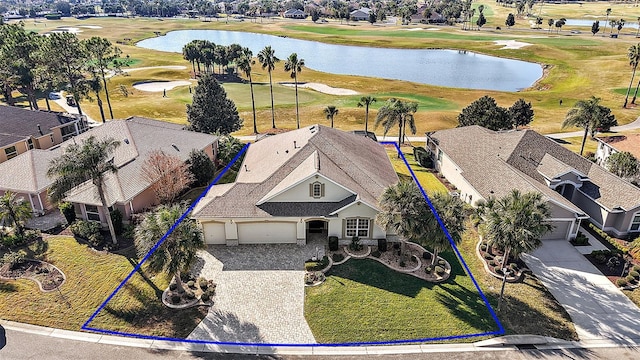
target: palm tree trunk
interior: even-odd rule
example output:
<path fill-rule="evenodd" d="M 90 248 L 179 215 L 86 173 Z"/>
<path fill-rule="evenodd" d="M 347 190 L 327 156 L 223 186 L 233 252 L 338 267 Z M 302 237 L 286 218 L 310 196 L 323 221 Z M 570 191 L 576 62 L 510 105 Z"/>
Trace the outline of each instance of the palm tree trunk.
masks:
<path fill-rule="evenodd" d="M 436 263 L 438 255 L 438 250 L 434 248 L 433 251 L 432 257 L 431 266 L 434 266 Z"/>
<path fill-rule="evenodd" d="M 96 92 L 96 95 L 99 108 L 101 116 L 102 122 L 104 124 L 106 122 L 105 117 L 102 100 L 101 99 L 98 92 Z"/>
<path fill-rule="evenodd" d="M 98 190 L 99 195 L 105 215 L 110 233 L 113 244 L 118 244 L 116 236 L 115 231 L 106 200 L 103 187 L 104 180 L 101 178 L 94 180 L 94 185 L 96 185 Z"/>
<path fill-rule="evenodd" d="M 272 81 L 271 70 L 269 70 L 270 91 L 271 99 L 271 103 L 272 123 L 272 128 L 274 129 L 276 128 L 275 121 L 274 102 L 273 94 Z"/>
<path fill-rule="evenodd" d="M 636 87 L 633 98 L 632 99 L 631 103 L 634 104 L 635 104 L 636 99 L 638 91 L 640 87 L 640 80 L 639 80 Z"/>
<path fill-rule="evenodd" d="M 582 141 L 580 153 L 581 157 L 583 154 L 583 153 L 586 141 L 589 129 L 588 125 L 585 129 L 584 135 Z"/>
<path fill-rule="evenodd" d="M 106 79 L 104 72 L 104 70 L 101 70 L 101 72 L 105 94 L 111 119 L 114 119 L 112 108 L 110 101 L 110 96 L 109 96 L 107 84 Z M 104 122 L 104 115 L 103 117 L 103 124 Z"/>
<path fill-rule="evenodd" d="M 369 105 L 367 102 L 365 105 L 366 110 L 365 117 L 365 135 L 368 136 L 368 119 Z"/>
<path fill-rule="evenodd" d="M 45 95 L 45 100 L 48 112 L 49 111 L 51 111 L 51 109 L 48 96 L 49 95 Z"/>
<path fill-rule="evenodd" d="M 299 111 L 298 96 L 297 77 L 297 75 L 294 76 L 295 90 L 296 108 L 296 113 L 297 129 L 300 129 Z"/>
<path fill-rule="evenodd" d="M 508 262 L 508 259 L 510 254 L 511 248 L 509 247 L 507 247 L 504 254 L 501 265 L 501 269 L 505 269 Z"/>
<path fill-rule="evenodd" d="M 402 144 L 402 120 L 401 120 L 398 122 L 399 126 L 399 131 L 398 146 L 401 146 Z"/>
<path fill-rule="evenodd" d="M 629 85 L 627 91 L 625 98 L 624 105 L 623 103 L 623 108 L 626 108 L 628 101 L 628 99 L 632 85 L 637 67 L 637 64 L 636 64 L 633 69 L 631 80 Z"/>
<path fill-rule="evenodd" d="M 76 102 L 76 107 L 77 105 L 79 115 L 83 115 L 83 114 L 79 100 L 79 95 L 78 97 L 74 91 L 74 99 Z"/>
<path fill-rule="evenodd" d="M 256 116 L 255 102 L 254 98 L 253 85 L 251 75 L 249 75 L 250 86 L 251 98 L 252 102 L 253 120 L 253 130 L 255 134 L 258 134 Z"/>
<path fill-rule="evenodd" d="M 184 285 L 181 279 L 181 275 L 180 271 L 176 271 L 174 274 L 174 280 L 176 284 L 176 288 L 179 293 L 181 293 L 185 292 Z"/>
<path fill-rule="evenodd" d="M 406 262 L 406 240 L 401 240 L 400 249 L 400 261 L 402 262 Z"/>

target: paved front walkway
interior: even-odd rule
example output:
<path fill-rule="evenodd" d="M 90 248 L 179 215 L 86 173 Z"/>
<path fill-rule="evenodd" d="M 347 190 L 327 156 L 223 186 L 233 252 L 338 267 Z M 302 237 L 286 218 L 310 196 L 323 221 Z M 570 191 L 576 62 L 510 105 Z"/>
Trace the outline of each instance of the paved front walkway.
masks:
<path fill-rule="evenodd" d="M 215 302 L 208 315 L 187 338 L 229 342 L 292 344 L 313 344 L 315 340 L 304 318 L 304 261 L 316 255 L 316 248 L 323 249 L 322 245 L 313 243 L 305 246 L 298 246 L 294 244 L 264 245 L 241 245 L 233 247 L 222 245 L 213 245 L 199 255 L 201 259 L 195 267 L 195 271 L 217 283 Z"/>
<path fill-rule="evenodd" d="M 522 258 L 534 273 L 567 311 L 573 320 L 577 333 L 581 341 L 609 341 L 619 344 L 631 344 L 640 340 L 640 309 L 603 275 L 567 241 L 559 240 L 543 241 L 542 246 L 531 254 L 524 254 Z"/>

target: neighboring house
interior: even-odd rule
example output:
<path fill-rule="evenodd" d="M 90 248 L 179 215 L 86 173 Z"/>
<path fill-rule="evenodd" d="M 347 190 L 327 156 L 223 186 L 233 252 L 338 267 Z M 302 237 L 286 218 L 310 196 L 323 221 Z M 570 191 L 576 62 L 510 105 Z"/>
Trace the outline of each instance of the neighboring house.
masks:
<path fill-rule="evenodd" d="M 289 9 L 283 13 L 283 17 L 287 18 L 298 19 L 305 19 L 307 16 L 304 11 L 297 9 Z"/>
<path fill-rule="evenodd" d="M 368 21 L 371 10 L 371 9 L 364 7 L 356 10 L 353 10 L 350 14 L 350 18 L 355 21 Z"/>
<path fill-rule="evenodd" d="M 53 181 L 46 175 L 51 161 L 62 154 L 66 146 L 73 143 L 78 143 L 91 136 L 101 139 L 112 138 L 120 141 L 120 146 L 116 149 L 113 160 L 118 168 L 117 174 L 106 174 L 105 179 L 107 201 L 110 207 L 118 208 L 127 219 L 134 213 L 143 211 L 156 204 L 155 195 L 150 188 L 152 184 L 141 176 L 142 165 L 151 151 L 159 150 L 186 160 L 193 149 L 203 149 L 213 161 L 217 154 L 217 137 L 210 135 L 184 130 L 184 126 L 145 118 L 132 117 L 125 120 L 111 121 L 82 134 L 54 148 L 48 150 L 34 149 L 0 164 L 0 194 L 10 190 L 29 200 L 35 213 L 43 213 L 53 206 L 47 202 L 47 190 Z M 88 220 L 99 221 L 106 226 L 105 210 L 101 208 L 101 203 L 95 186 L 89 181 L 68 192 L 66 200 L 72 202 L 79 218 Z"/>
<path fill-rule="evenodd" d="M 10 106 L 0 106 L 0 163 L 13 158 L 32 149 L 47 149 L 59 144 L 70 138 L 88 130 L 86 117 L 64 113 L 31 110 Z"/>
<path fill-rule="evenodd" d="M 636 159 L 640 159 L 640 134 L 632 134 L 628 135 L 620 135 L 604 137 L 599 137 L 595 138 L 598 142 L 598 146 L 595 154 L 596 162 L 601 165 L 605 166 L 607 158 L 614 153 L 626 151 L 631 153 Z"/>
<path fill-rule="evenodd" d="M 369 240 L 388 237 L 386 231 L 374 223 L 378 208 L 378 199 L 387 187 L 396 183 L 398 178 L 383 147 L 366 137 L 319 125 L 308 127 L 265 138 L 249 146 L 235 183 L 215 185 L 194 209 L 192 215 L 202 226 L 207 244 L 222 244 L 291 243 L 304 244 L 310 235 L 316 233 L 323 237 L 335 236 L 342 240 L 350 239 L 354 236 Z"/>
<path fill-rule="evenodd" d="M 431 11 L 429 16 L 427 17 L 424 16 L 425 10 L 427 10 L 429 6 L 423 5 L 418 9 L 416 14 L 411 15 L 411 23 L 443 23 L 447 20 L 440 14 L 434 11 Z"/>
<path fill-rule="evenodd" d="M 151 188 L 152 183 L 146 180 L 141 174 L 144 162 L 152 151 L 160 150 L 169 155 L 177 156 L 185 162 L 189 157 L 189 153 L 193 150 L 204 150 L 213 161 L 216 157 L 218 137 L 206 134 L 188 131 L 181 125 L 155 120 L 137 117 L 132 117 L 121 121 L 111 121 L 80 136 L 78 141 L 90 136 L 94 136 L 98 139 L 112 138 L 120 141 L 120 145 L 115 151 L 113 160 L 118 169 L 116 174 L 109 173 L 105 174 L 105 196 L 109 207 L 115 207 L 121 211 L 125 219 L 129 219 L 132 214 L 144 211 L 158 204 Z M 103 208 L 96 187 L 91 181 L 87 181 L 69 192 L 64 200 L 73 203 L 78 217 L 86 220 L 99 221 L 106 227 L 106 212 Z"/>
<path fill-rule="evenodd" d="M 435 166 L 458 190 L 461 199 L 473 205 L 490 197 L 500 198 L 515 188 L 523 192 L 535 191 L 541 193 L 550 206 L 552 214 L 549 220 L 556 228 L 543 239 L 570 239 L 576 236 L 581 220 L 589 219 L 603 230 L 618 236 L 623 236 L 640 231 L 640 189 L 610 173 L 605 169 L 566 149 L 554 141 L 531 130 L 496 132 L 477 126 L 470 126 L 427 133 L 427 147 L 433 152 Z"/>

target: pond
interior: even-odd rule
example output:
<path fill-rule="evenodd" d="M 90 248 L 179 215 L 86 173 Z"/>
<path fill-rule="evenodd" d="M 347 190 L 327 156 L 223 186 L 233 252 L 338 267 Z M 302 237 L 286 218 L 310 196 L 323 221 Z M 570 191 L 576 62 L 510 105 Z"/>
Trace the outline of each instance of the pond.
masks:
<path fill-rule="evenodd" d="M 195 39 L 208 40 L 219 45 L 228 45 L 235 43 L 250 48 L 255 56 L 265 46 L 270 45 L 279 59 L 283 60 L 295 51 L 304 60 L 307 67 L 319 71 L 336 74 L 364 76 L 409 81 L 426 84 L 461 88 L 506 91 L 518 91 L 529 87 L 542 76 L 543 70 L 539 64 L 478 54 L 473 52 L 452 50 L 402 49 L 351 46 L 330 44 L 255 33 L 212 30 L 181 30 L 170 32 L 164 36 L 147 39 L 140 42 L 136 46 L 156 50 L 181 53 L 183 45 Z M 302 73 L 300 81 L 305 81 Z"/>
<path fill-rule="evenodd" d="M 593 23 L 598 19 L 601 33 L 606 27 L 609 32 L 611 29 L 611 25 L 607 22 L 606 18 L 582 19 L 567 19 L 565 25 L 572 26 L 580 26 L 591 27 Z M 622 31 L 629 28 L 638 29 L 638 22 L 625 22 L 624 26 Z M 611 21 L 615 20 L 616 21 L 620 19 L 610 16 L 609 19 Z M 614 29 L 614 33 L 617 33 L 617 25 Z"/>

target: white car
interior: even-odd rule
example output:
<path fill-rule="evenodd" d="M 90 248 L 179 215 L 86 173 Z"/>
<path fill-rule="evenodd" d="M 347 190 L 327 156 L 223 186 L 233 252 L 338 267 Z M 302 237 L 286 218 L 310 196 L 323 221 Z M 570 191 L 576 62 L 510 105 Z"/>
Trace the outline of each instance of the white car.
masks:
<path fill-rule="evenodd" d="M 56 92 L 50 92 L 48 96 L 50 100 L 56 100 L 61 98 L 61 97 L 60 93 Z"/>

